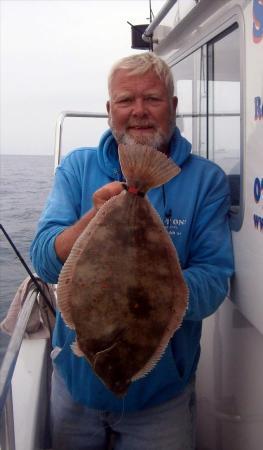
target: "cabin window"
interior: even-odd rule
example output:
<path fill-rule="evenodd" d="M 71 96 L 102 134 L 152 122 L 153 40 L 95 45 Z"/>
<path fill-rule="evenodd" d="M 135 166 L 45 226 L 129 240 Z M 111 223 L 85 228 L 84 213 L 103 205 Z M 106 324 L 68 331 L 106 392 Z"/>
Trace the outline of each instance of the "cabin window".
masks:
<path fill-rule="evenodd" d="M 192 144 L 193 152 L 201 155 L 207 158 L 207 139 L 206 126 L 207 120 L 206 116 L 207 104 L 207 83 L 206 54 L 206 48 L 204 47 L 189 55 L 172 68 L 175 80 L 175 89 L 178 97 L 177 124 L 183 134 Z"/>
<path fill-rule="evenodd" d="M 240 195 L 240 176 L 241 146 L 240 137 L 241 133 L 240 120 L 240 66 L 239 31 L 238 24 L 234 25 L 176 64 L 172 68 L 175 81 L 175 86 L 178 102 L 177 123 L 182 133 L 192 144 L 193 152 L 212 160 L 222 167 L 228 176 L 231 196 L 231 218 L 232 228 L 236 230 L 241 226 Z"/>
<path fill-rule="evenodd" d="M 232 210 L 237 212 L 240 205 L 240 72 L 239 49 L 239 29 L 237 28 L 228 33 L 220 36 L 212 42 L 208 44 L 208 157 L 213 160 L 225 170 L 229 177 L 231 196 Z"/>

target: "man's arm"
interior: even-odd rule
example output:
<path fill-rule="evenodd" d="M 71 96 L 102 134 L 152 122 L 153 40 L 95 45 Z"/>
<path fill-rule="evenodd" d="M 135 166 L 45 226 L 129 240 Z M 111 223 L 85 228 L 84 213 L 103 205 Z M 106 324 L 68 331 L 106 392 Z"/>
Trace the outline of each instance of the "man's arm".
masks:
<path fill-rule="evenodd" d="M 79 236 L 89 223 L 93 217 L 95 217 L 96 213 L 103 204 L 113 196 L 118 195 L 123 189 L 121 182 L 113 182 L 104 186 L 95 192 L 93 196 L 93 201 L 94 207 L 88 212 L 79 220 L 73 225 L 67 228 L 61 233 L 57 237 L 55 240 L 55 250 L 58 257 L 62 262 L 65 262 L 75 242 Z"/>
<path fill-rule="evenodd" d="M 189 289 L 189 303 L 185 318 L 189 320 L 198 321 L 214 313 L 228 294 L 229 286 L 229 281 L 234 271 L 234 264 L 231 231 L 229 225 L 228 212 L 230 207 L 228 186 L 226 182 L 226 176 L 220 171 L 211 175 L 211 182 L 207 194 L 200 202 L 199 212 L 196 217 L 192 225 L 192 236 L 190 249 L 187 264 L 183 271 L 184 277 Z"/>
<path fill-rule="evenodd" d="M 58 235 L 55 240 L 55 250 L 57 255 L 61 262 L 65 262 L 68 257 L 73 246 L 75 242 L 79 236 L 89 223 L 93 217 L 95 217 L 96 213 L 96 209 L 92 207 L 92 209 L 73 225 L 67 228 Z"/>
<path fill-rule="evenodd" d="M 94 194 L 90 188 L 86 189 L 84 194 L 82 183 L 82 168 L 83 163 L 78 152 L 73 152 L 64 159 L 61 165 L 57 168 L 52 190 L 49 196 L 44 209 L 39 220 L 36 233 L 30 248 L 30 257 L 34 268 L 37 274 L 45 281 L 49 283 L 57 283 L 59 274 L 62 268 L 64 262 L 67 258 L 75 241 L 90 221 L 95 215 L 100 206 L 112 196 L 118 194 L 123 189 L 121 183 L 116 182 L 107 184 L 100 188 Z M 88 163 L 85 170 L 91 170 L 91 166 L 96 163 L 96 158 L 93 162 L 93 153 L 90 151 Z M 87 196 L 87 192 L 89 196 L 85 199 L 83 195 Z M 93 185 L 96 185 L 93 177 Z"/>

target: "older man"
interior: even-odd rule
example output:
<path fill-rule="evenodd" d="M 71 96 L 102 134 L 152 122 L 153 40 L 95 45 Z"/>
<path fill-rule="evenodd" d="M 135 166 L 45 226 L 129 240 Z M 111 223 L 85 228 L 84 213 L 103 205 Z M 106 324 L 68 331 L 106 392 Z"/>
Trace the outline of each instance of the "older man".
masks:
<path fill-rule="evenodd" d="M 53 357 L 54 369 L 51 398 L 53 443 L 53 450 L 101 450 L 107 448 L 110 433 L 115 432 L 115 450 L 187 450 L 194 449 L 194 379 L 200 353 L 201 320 L 214 312 L 226 296 L 229 278 L 233 272 L 233 262 L 230 231 L 228 222 L 229 194 L 225 175 L 221 169 L 211 162 L 191 154 L 191 146 L 175 126 L 177 99 L 173 94 L 173 81 L 171 73 L 165 62 L 151 53 L 144 53 L 122 59 L 114 65 L 109 77 L 109 100 L 107 104 L 110 129 L 102 136 L 98 148 L 80 148 L 68 154 L 56 171 L 54 186 L 40 220 L 37 233 L 31 248 L 31 257 L 36 270 L 44 280 L 55 284 L 64 261 L 68 256 L 75 241 L 103 203 L 122 190 L 122 175 L 118 159 L 117 147 L 119 143 L 132 143 L 147 144 L 168 155 L 181 167 L 181 173 L 163 186 L 152 190 L 149 194 L 149 199 L 158 212 L 175 245 L 189 290 L 189 302 L 182 326 L 173 336 L 163 357 L 149 374 L 131 385 L 124 399 L 116 398 L 98 379 L 85 359 L 76 357 L 72 352 L 70 346 L 75 339 L 74 332 L 66 327 L 58 312 L 53 338 Z"/>

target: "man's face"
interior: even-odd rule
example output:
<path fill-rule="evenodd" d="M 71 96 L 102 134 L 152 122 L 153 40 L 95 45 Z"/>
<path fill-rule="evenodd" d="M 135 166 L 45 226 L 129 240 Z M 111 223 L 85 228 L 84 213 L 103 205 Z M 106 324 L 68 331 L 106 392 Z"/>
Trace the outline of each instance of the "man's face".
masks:
<path fill-rule="evenodd" d="M 177 101 L 177 97 L 170 97 L 165 85 L 154 72 L 150 71 L 142 75 L 129 75 L 128 70 L 120 69 L 115 74 L 112 80 L 111 87 L 110 99 L 107 103 L 107 109 L 109 116 L 109 124 L 112 130 L 114 136 L 118 143 L 137 143 L 152 146 L 163 152 L 167 152 L 168 148 L 168 144 L 173 131 Z"/>

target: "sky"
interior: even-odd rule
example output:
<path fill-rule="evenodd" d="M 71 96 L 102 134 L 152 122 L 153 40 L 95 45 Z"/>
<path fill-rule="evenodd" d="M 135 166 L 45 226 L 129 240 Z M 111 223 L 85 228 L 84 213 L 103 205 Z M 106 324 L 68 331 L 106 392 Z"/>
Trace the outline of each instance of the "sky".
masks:
<path fill-rule="evenodd" d="M 105 112 L 105 104 L 108 97 L 107 88 L 107 77 L 111 66 L 117 59 L 141 51 L 131 49 L 131 31 L 127 21 L 133 24 L 149 23 L 149 0 L 0 0 L 0 21 L 1 31 L 0 48 L 1 52 L 0 105 L 0 154 L 52 155 L 54 150 L 56 120 L 62 110 Z M 63 134 L 63 153 L 73 147 L 95 145 L 107 124 L 105 119 L 66 119 Z M 165 2 L 160 0 L 151 0 L 154 16 L 158 13 Z"/>

